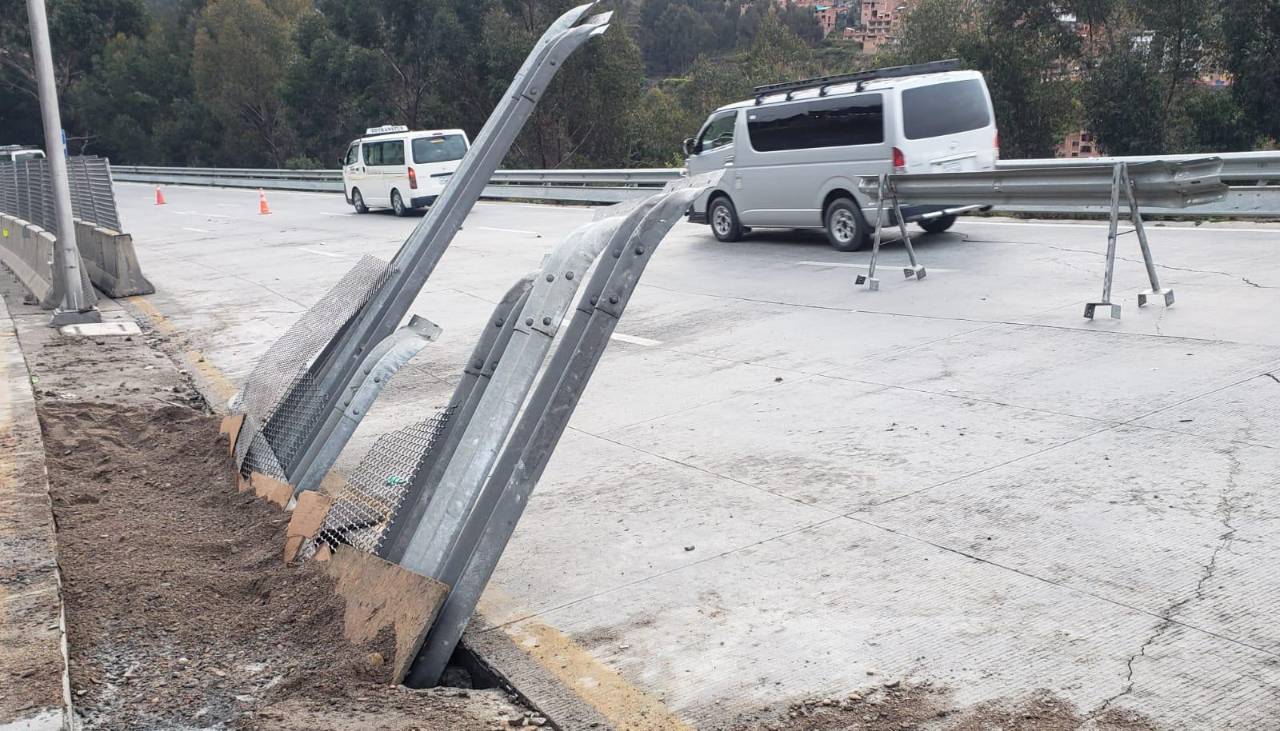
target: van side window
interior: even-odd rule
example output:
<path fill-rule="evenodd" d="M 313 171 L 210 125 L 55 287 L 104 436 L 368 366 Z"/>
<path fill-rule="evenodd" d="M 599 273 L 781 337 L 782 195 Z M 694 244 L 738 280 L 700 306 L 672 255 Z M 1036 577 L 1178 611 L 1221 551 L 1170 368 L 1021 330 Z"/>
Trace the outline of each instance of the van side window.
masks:
<path fill-rule="evenodd" d="M 446 136 L 416 138 L 412 141 L 413 155 L 414 162 L 420 164 L 446 162 L 462 159 L 467 150 L 466 144 L 462 135 L 448 135 Z"/>
<path fill-rule="evenodd" d="M 987 100 L 981 81 L 976 78 L 905 89 L 902 93 L 904 134 L 907 139 L 921 139 L 954 134 L 983 128 L 989 125 L 991 120 Z"/>
<path fill-rule="evenodd" d="M 822 98 L 770 107 L 766 106 L 748 110 L 748 132 L 753 149 L 761 152 L 875 144 L 883 143 L 885 139 L 883 102 L 882 95 L 877 93 L 846 97 Z"/>
<path fill-rule="evenodd" d="M 732 143 L 737 112 L 734 110 L 712 118 L 707 125 L 699 139 L 697 148 L 699 153 L 710 151 Z"/>
<path fill-rule="evenodd" d="M 355 165 L 358 161 L 359 146 L 353 144 L 348 149 L 345 160 L 345 165 Z"/>
<path fill-rule="evenodd" d="M 394 140 L 381 143 L 382 147 L 382 165 L 404 165 L 405 161 L 405 144 L 404 140 Z"/>
<path fill-rule="evenodd" d="M 382 159 L 382 147 L 381 143 L 365 143 L 363 146 L 365 164 L 371 166 L 379 165 L 383 164 Z"/>

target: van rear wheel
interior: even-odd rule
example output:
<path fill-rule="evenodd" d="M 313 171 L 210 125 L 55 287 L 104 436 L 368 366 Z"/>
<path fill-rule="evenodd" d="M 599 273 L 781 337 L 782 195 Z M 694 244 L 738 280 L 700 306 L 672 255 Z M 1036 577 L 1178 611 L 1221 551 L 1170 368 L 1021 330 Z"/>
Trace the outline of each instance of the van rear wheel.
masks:
<path fill-rule="evenodd" d="M 832 201 L 825 211 L 824 226 L 829 242 L 836 250 L 844 252 L 858 251 L 866 247 L 870 237 L 868 227 L 856 203 L 851 199 L 842 197 Z"/>
<path fill-rule="evenodd" d="M 391 202 L 393 211 L 396 216 L 401 217 L 408 215 L 408 208 L 404 203 L 400 193 L 398 190 L 393 190 L 391 196 Z"/>
<path fill-rule="evenodd" d="M 921 220 L 918 225 L 926 232 L 932 234 L 936 234 L 944 232 L 951 228 L 956 221 L 956 216 L 952 215 L 948 215 L 937 218 Z"/>
<path fill-rule="evenodd" d="M 720 242 L 733 242 L 742 239 L 743 230 L 732 203 L 726 196 L 720 196 L 711 201 L 708 210 L 708 218 L 713 234 Z"/>

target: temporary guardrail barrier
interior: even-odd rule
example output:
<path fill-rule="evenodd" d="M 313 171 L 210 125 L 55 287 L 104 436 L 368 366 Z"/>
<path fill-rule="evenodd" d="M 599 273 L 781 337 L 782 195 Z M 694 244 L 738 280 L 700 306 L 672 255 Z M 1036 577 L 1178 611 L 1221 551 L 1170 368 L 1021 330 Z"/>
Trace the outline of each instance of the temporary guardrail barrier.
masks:
<path fill-rule="evenodd" d="M 1167 307 L 1174 302 L 1173 290 L 1161 287 L 1144 228 L 1141 206 L 1180 208 L 1214 203 L 1225 195 L 1229 188 L 1221 181 L 1222 159 L 1211 157 L 1173 161 L 1156 160 L 1134 163 L 1113 160 L 1109 165 L 1099 164 L 1028 166 L 999 170 L 950 173 L 864 176 L 858 185 L 861 192 L 877 202 L 877 228 L 868 275 L 859 275 L 855 283 L 878 289 L 874 274 L 880 242 L 880 225 L 886 205 L 892 206 L 911 265 L 903 271 L 906 278 L 923 278 L 925 269 L 917 263 L 899 204 L 984 206 L 989 203 L 1037 205 L 1047 201 L 1073 200 L 1085 204 L 1108 202 L 1109 228 L 1102 300 L 1085 304 L 1084 317 L 1092 319 L 1098 307 L 1107 307 L 1112 318 L 1120 318 L 1121 306 L 1110 301 L 1120 214 L 1120 197 L 1123 192 L 1134 228 L 1123 233 L 1136 233 L 1151 288 L 1138 294 L 1138 306 L 1144 306 L 1150 297 L 1160 296 Z"/>

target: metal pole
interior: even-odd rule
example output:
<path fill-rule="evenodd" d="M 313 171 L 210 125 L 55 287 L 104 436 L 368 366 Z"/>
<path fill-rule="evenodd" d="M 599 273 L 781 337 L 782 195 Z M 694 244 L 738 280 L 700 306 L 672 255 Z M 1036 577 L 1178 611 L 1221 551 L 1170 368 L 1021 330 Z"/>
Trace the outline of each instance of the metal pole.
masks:
<path fill-rule="evenodd" d="M 904 268 L 904 277 L 909 278 L 914 277 L 918 280 L 926 277 L 926 269 L 919 264 L 910 238 L 897 194 L 895 183 L 891 179 L 886 182 L 893 197 L 893 204 L 894 214 L 897 220 L 901 238 L 909 259 L 909 266 Z"/>
<path fill-rule="evenodd" d="M 885 197 L 888 193 L 886 175 L 880 174 L 878 180 L 877 206 L 873 245 L 867 273 L 856 277 L 855 284 L 860 285 L 865 283 L 870 290 L 878 290 L 878 281 L 875 277 L 877 262 L 881 239 L 881 228 L 883 221 L 885 202 Z"/>
<path fill-rule="evenodd" d="M 1120 162 L 1113 167 L 1110 209 L 1109 229 L 1102 297 L 1100 302 L 1086 303 L 1084 317 L 1092 320 L 1096 308 L 1100 306 L 1108 307 L 1112 318 L 1120 318 L 1120 306 L 1111 302 L 1111 297 L 1118 232 L 1119 208 L 1119 197 L 1122 184 L 1128 184 L 1127 164 Z"/>
<path fill-rule="evenodd" d="M 1163 296 L 1166 307 L 1172 305 L 1174 301 L 1174 295 L 1172 289 L 1162 288 L 1146 236 L 1144 224 L 1134 190 L 1134 182 L 1126 176 L 1125 185 L 1125 190 L 1132 220 L 1139 243 L 1151 289 L 1145 292 L 1139 293 L 1137 298 L 1139 307 L 1145 306 L 1149 296 Z"/>
<path fill-rule="evenodd" d="M 66 157 L 61 134 L 62 127 L 58 103 L 47 17 L 44 0 L 27 0 L 33 55 L 47 155 L 51 174 L 57 233 L 54 266 L 55 287 L 60 289 L 61 300 L 51 324 L 55 326 L 88 322 L 100 322 L 100 315 L 94 307 L 94 295 L 84 287 L 74 225 Z"/>

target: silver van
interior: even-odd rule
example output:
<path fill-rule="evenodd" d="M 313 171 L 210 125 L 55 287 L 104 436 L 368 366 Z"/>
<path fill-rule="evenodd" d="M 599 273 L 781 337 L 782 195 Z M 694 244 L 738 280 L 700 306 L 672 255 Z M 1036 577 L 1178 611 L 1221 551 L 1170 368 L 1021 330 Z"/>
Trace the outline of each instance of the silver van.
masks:
<path fill-rule="evenodd" d="M 726 170 L 719 185 L 696 201 L 689 212 L 689 221 L 709 224 L 717 240 L 734 242 L 753 227 L 824 229 L 832 246 L 841 251 L 859 250 L 869 243 L 876 209 L 857 187 L 859 177 L 884 173 L 952 172 L 993 169 L 998 159 L 998 135 L 990 96 L 981 72 L 959 69 L 956 61 L 943 61 L 757 87 L 753 99 L 722 107 L 711 114 L 696 137 L 684 141 L 689 175 Z M 955 216 L 942 216 L 919 223 L 928 232 L 942 232 L 954 224 Z M 904 218 L 944 209 L 903 206 Z"/>

